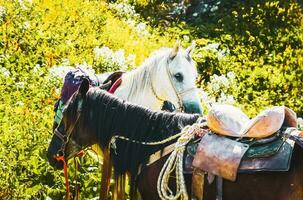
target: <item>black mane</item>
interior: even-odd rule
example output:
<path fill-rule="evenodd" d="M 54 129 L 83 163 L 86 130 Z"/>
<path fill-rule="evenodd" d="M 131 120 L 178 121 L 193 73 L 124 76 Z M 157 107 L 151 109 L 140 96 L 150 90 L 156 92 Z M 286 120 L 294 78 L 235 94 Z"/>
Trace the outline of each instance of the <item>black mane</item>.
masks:
<path fill-rule="evenodd" d="M 89 131 L 89 134 L 96 134 L 100 146 L 104 149 L 108 148 L 111 138 L 115 135 L 124 136 L 137 141 L 147 142 L 160 141 L 178 133 L 179 133 L 184 126 L 195 123 L 199 116 L 200 115 L 177 113 L 159 112 L 155 112 L 143 107 L 126 102 L 121 100 L 106 92 L 96 88 L 91 88 L 87 93 L 83 103 L 82 113 L 84 114 L 82 123 L 85 130 Z M 123 173 L 128 170 L 132 175 L 136 175 L 140 163 L 144 162 L 148 156 L 156 151 L 161 149 L 164 145 L 153 146 L 149 146 L 123 141 L 118 139 L 116 143 L 117 147 L 116 152 L 111 149 L 111 155 L 116 173 Z"/>

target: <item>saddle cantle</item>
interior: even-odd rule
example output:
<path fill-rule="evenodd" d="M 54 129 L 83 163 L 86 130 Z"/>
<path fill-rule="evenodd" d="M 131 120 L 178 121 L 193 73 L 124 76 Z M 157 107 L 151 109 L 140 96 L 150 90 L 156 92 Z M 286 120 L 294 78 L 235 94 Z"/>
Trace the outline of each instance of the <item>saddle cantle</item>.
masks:
<path fill-rule="evenodd" d="M 295 112 L 288 108 L 284 106 L 277 106 L 267 109 L 263 111 L 253 119 L 249 119 L 246 114 L 241 111 L 240 109 L 230 105 L 214 105 L 210 110 L 207 116 L 207 124 L 210 129 L 217 134 L 234 137 L 262 138 L 267 137 L 272 135 L 280 129 L 283 125 L 291 127 L 297 127 L 297 117 Z"/>

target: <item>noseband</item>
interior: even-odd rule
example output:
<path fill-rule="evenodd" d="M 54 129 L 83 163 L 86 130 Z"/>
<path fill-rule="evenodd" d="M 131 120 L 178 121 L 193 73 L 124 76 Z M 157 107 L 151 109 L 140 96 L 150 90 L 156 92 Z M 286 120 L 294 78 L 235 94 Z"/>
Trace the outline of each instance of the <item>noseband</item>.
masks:
<path fill-rule="evenodd" d="M 168 76 L 171 84 L 176 95 L 178 100 L 178 108 L 175 110 L 182 112 L 184 111 L 184 107 L 182 103 L 182 96 L 191 91 L 197 89 L 194 87 L 184 90 L 178 91 L 173 81 L 172 74 L 169 68 L 169 64 L 167 60 L 166 71 Z M 152 83 L 152 78 L 151 81 L 151 88 L 153 93 L 158 100 L 163 102 L 166 101 L 166 100 L 158 96 L 156 92 L 155 91 L 154 87 Z"/>
<path fill-rule="evenodd" d="M 65 152 L 66 146 L 68 143 L 72 134 L 74 129 L 78 122 L 80 117 L 80 113 L 78 110 L 76 120 L 74 124 L 69 130 L 71 130 L 67 133 L 69 134 L 63 134 L 60 130 L 59 132 L 58 126 L 55 130 L 54 133 L 62 142 L 61 148 L 57 151 L 57 153 L 55 157 L 57 157 L 61 156 L 65 157 Z"/>

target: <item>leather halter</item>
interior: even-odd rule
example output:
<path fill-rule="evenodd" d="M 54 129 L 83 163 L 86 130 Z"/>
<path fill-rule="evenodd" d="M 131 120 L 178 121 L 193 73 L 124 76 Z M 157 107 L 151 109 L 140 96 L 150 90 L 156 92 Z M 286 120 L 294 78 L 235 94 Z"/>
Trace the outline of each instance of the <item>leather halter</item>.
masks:
<path fill-rule="evenodd" d="M 182 96 L 191 91 L 197 89 L 194 87 L 192 87 L 188 89 L 184 90 L 178 91 L 175 85 L 174 84 L 172 76 L 173 76 L 169 68 L 169 62 L 167 59 L 166 71 L 169 78 L 170 82 L 177 97 L 178 101 L 178 105 L 177 110 L 181 112 L 182 112 L 184 111 L 184 107 L 182 103 Z M 159 97 L 155 91 L 152 80 L 151 78 L 151 86 L 152 92 L 159 101 L 164 101 L 166 100 L 160 97 Z"/>
<path fill-rule="evenodd" d="M 66 134 L 62 134 L 58 129 L 58 127 L 56 128 L 54 132 L 57 137 L 62 140 L 62 144 L 60 149 L 57 152 L 56 156 L 65 156 L 65 152 L 66 146 L 68 143 L 70 139 L 71 134 L 72 134 L 74 129 L 78 122 L 80 117 L 80 111 L 78 111 L 77 114 L 76 120 L 74 124 L 70 129 L 70 131 Z"/>

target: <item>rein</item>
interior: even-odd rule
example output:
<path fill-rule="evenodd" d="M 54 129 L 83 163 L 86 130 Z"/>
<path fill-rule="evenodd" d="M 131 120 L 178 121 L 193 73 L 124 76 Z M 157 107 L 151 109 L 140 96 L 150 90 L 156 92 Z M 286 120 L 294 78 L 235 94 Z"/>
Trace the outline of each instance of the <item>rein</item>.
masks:
<path fill-rule="evenodd" d="M 74 124 L 71 128 L 70 130 L 71 130 L 67 135 L 67 136 L 63 134 L 56 128 L 54 132 L 57 137 L 62 140 L 62 145 L 60 149 L 58 151 L 54 159 L 58 161 L 62 161 L 63 163 L 63 167 L 65 180 L 66 194 L 66 199 L 69 200 L 70 200 L 69 180 L 68 179 L 68 168 L 67 161 L 65 157 L 65 152 L 66 146 L 69 141 L 71 135 L 75 127 L 79 120 L 80 116 L 80 111 L 79 113 L 78 111 L 76 120 Z M 75 175 L 76 186 L 75 191 L 75 199 L 77 200 L 79 199 L 79 195 L 80 189 L 78 186 L 77 176 L 78 164 L 76 160 L 76 157 L 83 157 L 85 153 L 84 152 L 82 149 L 81 151 L 77 153 L 74 157 Z"/>

